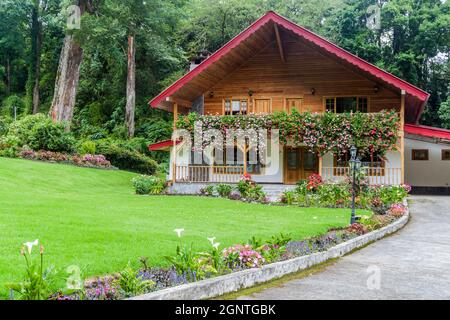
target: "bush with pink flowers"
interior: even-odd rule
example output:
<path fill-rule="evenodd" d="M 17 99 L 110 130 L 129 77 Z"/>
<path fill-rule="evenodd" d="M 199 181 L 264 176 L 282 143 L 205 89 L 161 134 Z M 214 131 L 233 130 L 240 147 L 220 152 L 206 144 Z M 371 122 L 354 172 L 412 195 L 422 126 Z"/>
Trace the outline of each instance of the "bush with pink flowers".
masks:
<path fill-rule="evenodd" d="M 389 214 L 395 217 L 400 217 L 404 215 L 406 213 L 407 209 L 405 205 L 400 203 L 394 203 L 396 204 L 392 204 L 388 212 L 388 214 Z"/>
<path fill-rule="evenodd" d="M 249 268 L 257 268 L 261 266 L 265 261 L 261 254 L 258 251 L 254 250 L 252 246 L 248 244 L 244 245 L 239 244 L 230 247 L 223 250 L 223 256 L 225 260 L 227 265 L 230 269 Z"/>
<path fill-rule="evenodd" d="M 102 155 L 93 155 L 87 154 L 83 156 L 66 154 L 64 153 L 48 151 L 43 150 L 39 151 L 35 151 L 28 149 L 24 149 L 20 152 L 19 157 L 25 159 L 42 161 L 56 163 L 62 163 L 71 164 L 84 167 L 99 168 L 105 168 L 110 169 L 114 168 L 108 160 Z"/>

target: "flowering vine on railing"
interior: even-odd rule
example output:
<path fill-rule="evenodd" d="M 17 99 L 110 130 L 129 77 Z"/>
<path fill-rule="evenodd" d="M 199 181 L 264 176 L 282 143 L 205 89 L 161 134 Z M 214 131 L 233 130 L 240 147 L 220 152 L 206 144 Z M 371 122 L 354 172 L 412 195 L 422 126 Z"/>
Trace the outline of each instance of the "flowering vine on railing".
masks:
<path fill-rule="evenodd" d="M 246 115 L 224 116 L 200 115 L 196 113 L 191 113 L 178 119 L 177 124 L 177 129 L 185 129 L 193 133 L 195 122 L 201 122 L 203 131 L 211 129 L 220 129 L 225 136 L 227 131 L 241 129 L 245 130 L 274 129 L 279 129 L 280 143 L 290 142 L 294 145 L 305 145 L 311 150 L 323 155 L 329 152 L 337 154 L 346 154 L 352 145 L 357 146 L 360 153 L 367 155 L 372 154 L 385 155 L 387 151 L 395 150 L 399 137 L 400 117 L 394 110 L 375 113 L 344 113 L 338 114 L 329 112 L 323 113 L 299 113 L 294 110 L 291 115 L 284 112 L 278 112 L 266 115 Z"/>

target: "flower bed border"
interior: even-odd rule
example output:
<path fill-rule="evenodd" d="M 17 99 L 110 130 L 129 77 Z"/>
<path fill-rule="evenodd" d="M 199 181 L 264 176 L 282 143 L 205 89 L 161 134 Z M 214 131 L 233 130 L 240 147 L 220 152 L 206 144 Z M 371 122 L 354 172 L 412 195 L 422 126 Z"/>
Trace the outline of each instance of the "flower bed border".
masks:
<path fill-rule="evenodd" d="M 286 275 L 298 272 L 319 264 L 331 259 L 341 257 L 374 241 L 378 240 L 403 228 L 409 220 L 409 210 L 406 199 L 404 202 L 407 208 L 406 213 L 400 218 L 389 225 L 382 228 L 360 236 L 337 245 L 325 251 L 314 253 L 309 255 L 265 265 L 260 268 L 250 269 L 196 282 L 165 289 L 131 298 L 128 300 L 199 300 L 212 298 L 247 288 L 282 277 Z"/>

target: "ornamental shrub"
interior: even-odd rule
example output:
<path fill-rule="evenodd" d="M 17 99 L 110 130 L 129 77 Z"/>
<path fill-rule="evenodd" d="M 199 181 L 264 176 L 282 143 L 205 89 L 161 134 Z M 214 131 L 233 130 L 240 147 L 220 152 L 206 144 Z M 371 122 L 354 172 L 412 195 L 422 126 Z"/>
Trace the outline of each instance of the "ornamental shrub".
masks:
<path fill-rule="evenodd" d="M 233 189 L 231 185 L 225 184 L 220 184 L 216 186 L 216 191 L 220 197 L 227 198 L 229 197 Z"/>
<path fill-rule="evenodd" d="M 230 269 L 251 268 L 257 268 L 261 266 L 265 261 L 261 254 L 257 251 L 253 249 L 252 245 L 242 245 L 238 244 L 228 248 L 224 249 L 223 254 L 226 264 Z"/>
<path fill-rule="evenodd" d="M 294 191 L 289 190 L 284 192 L 283 193 L 281 197 L 281 202 L 287 204 L 287 205 L 291 205 L 295 203 L 293 202 L 296 202 L 296 192 Z"/>
<path fill-rule="evenodd" d="M 85 140 L 87 141 L 82 142 L 80 146 L 78 148 L 78 152 L 80 155 L 91 154 L 96 154 L 96 146 L 95 142 L 90 140 Z"/>
<path fill-rule="evenodd" d="M 35 115 L 30 115 L 12 123 L 9 128 L 7 136 L 9 140 L 15 139 L 17 148 L 18 147 L 28 146 L 36 151 L 41 150 L 60 152 L 73 152 L 75 144 L 75 140 L 71 133 L 65 132 L 65 123 L 55 123 L 48 117 L 42 114 L 37 114 Z"/>
<path fill-rule="evenodd" d="M 134 187 L 137 194 L 143 195 L 147 194 L 156 195 L 163 193 L 166 187 L 166 182 L 162 179 L 154 176 L 139 175 L 141 176 L 136 177 L 132 179 L 132 183 Z"/>
<path fill-rule="evenodd" d="M 31 131 L 27 144 L 35 151 L 40 150 L 44 150 L 58 152 L 64 152 L 73 153 L 75 145 L 75 140 L 73 136 L 69 133 L 65 131 L 65 126 L 61 123 L 56 123 L 47 118 L 46 120 L 38 123 L 34 125 Z"/>
<path fill-rule="evenodd" d="M 134 150 L 131 150 L 121 146 L 116 142 L 109 140 L 99 140 L 96 144 L 97 153 L 103 154 L 111 163 L 114 166 L 119 168 L 119 169 L 132 171 L 148 175 L 152 175 L 156 172 L 158 165 L 154 160 Z"/>
<path fill-rule="evenodd" d="M 9 129 L 9 127 L 11 123 L 12 122 L 10 117 L 6 117 L 0 116 L 0 136 L 2 136 L 6 135 Z"/>
<path fill-rule="evenodd" d="M 205 187 L 200 189 L 200 195 L 207 196 L 213 196 L 214 194 L 214 187 L 213 185 L 209 185 Z"/>

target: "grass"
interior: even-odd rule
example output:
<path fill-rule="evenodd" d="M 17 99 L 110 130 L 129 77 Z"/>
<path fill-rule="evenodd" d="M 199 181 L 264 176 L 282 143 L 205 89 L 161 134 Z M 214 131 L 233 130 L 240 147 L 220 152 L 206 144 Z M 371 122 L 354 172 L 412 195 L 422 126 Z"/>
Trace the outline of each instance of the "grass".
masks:
<path fill-rule="evenodd" d="M 98 275 L 120 271 L 130 261 L 137 266 L 140 257 L 147 256 L 151 265 L 166 265 L 164 257 L 174 253 L 179 240 L 173 230 L 177 228 L 185 228 L 183 241 L 192 243 L 197 250 L 208 249 L 209 243 L 205 237 L 216 236 L 222 247 L 246 241 L 253 236 L 267 238 L 279 233 L 290 233 L 295 240 L 323 233 L 331 227 L 345 226 L 349 222 L 350 210 L 269 206 L 243 203 L 224 199 L 178 196 L 136 196 L 129 181 L 137 174 L 121 171 L 108 171 L 14 159 L 0 158 L 0 296 L 5 297 L 7 293 L 4 283 L 21 280 L 24 270 L 24 264 L 19 253 L 22 243 L 38 239 L 45 247 L 46 264 L 62 270 L 71 265 L 82 267 L 86 276 Z"/>

